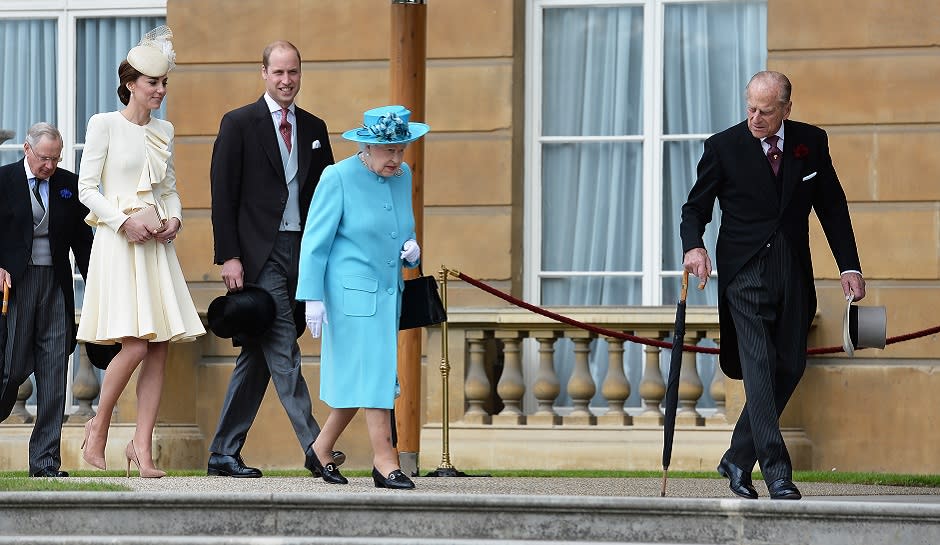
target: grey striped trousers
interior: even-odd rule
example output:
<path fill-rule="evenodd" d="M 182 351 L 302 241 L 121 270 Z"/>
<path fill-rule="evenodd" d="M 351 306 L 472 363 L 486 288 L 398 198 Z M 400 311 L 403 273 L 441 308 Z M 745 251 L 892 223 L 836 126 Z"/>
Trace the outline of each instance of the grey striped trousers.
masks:
<path fill-rule="evenodd" d="M 766 483 L 780 478 L 792 479 L 792 464 L 779 427 L 779 418 L 805 371 L 808 324 L 807 289 L 814 289 L 806 283 L 804 274 L 785 237 L 778 232 L 766 244 L 741 270 L 728 286 L 726 296 L 737 334 L 746 399 L 745 405 L 734 430 L 730 447 L 724 457 L 748 472 L 758 460 Z"/>
<path fill-rule="evenodd" d="M 61 429 L 64 420 L 65 398 L 69 350 L 69 320 L 74 320 L 74 309 L 65 309 L 65 299 L 54 278 L 53 267 L 28 265 L 25 275 L 17 280 L 11 290 L 7 326 L 6 366 L 9 371 L 8 386 L 3 392 L 3 396 L 16 395 L 17 387 L 33 373 L 35 374 L 37 405 L 37 414 L 29 445 L 29 472 L 33 473 L 44 468 L 59 469 L 61 463 L 60 452 Z"/>

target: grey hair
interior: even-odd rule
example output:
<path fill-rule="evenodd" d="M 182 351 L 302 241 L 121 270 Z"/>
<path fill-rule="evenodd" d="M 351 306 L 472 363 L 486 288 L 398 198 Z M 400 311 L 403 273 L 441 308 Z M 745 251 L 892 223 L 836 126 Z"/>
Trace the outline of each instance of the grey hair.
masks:
<path fill-rule="evenodd" d="M 792 89 L 791 81 L 782 73 L 774 71 L 761 71 L 752 76 L 745 89 L 745 98 L 751 86 L 756 82 L 763 84 L 770 84 L 775 86 L 779 90 L 778 101 L 782 104 L 786 104 L 790 102 Z"/>
<path fill-rule="evenodd" d="M 52 124 L 45 122 L 38 122 L 31 126 L 28 130 L 25 142 L 32 148 L 34 148 L 44 136 L 57 141 L 61 144 L 64 144 L 63 139 L 59 131 Z"/>

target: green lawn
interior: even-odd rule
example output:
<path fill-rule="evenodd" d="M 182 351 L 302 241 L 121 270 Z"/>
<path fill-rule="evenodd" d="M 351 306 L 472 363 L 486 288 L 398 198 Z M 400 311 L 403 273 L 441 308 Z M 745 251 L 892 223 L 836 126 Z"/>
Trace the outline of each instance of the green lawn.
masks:
<path fill-rule="evenodd" d="M 912 475 L 851 472 L 796 471 L 793 480 L 799 483 L 816 482 L 916 487 L 940 487 L 940 475 Z M 7 491 L 126 491 L 131 489 L 118 484 L 104 483 L 78 483 L 67 478 L 59 479 L 45 479 L 29 478 L 25 472 L 8 472 L 0 472 L 0 492 Z M 535 470 L 471 470 L 466 472 L 471 476 L 514 477 L 589 478 L 660 478 L 662 473 L 658 471 L 612 471 L 590 470 L 557 471 Z M 102 471 L 78 470 L 70 472 L 73 477 L 124 477 L 124 471 Z M 721 478 L 714 472 L 697 472 L 675 471 L 669 473 L 669 478 Z M 264 475 L 270 477 L 304 477 L 310 474 L 304 470 L 265 470 Z M 205 476 L 204 470 L 169 471 L 169 477 Z M 372 474 L 369 470 L 343 470 L 344 475 L 351 477 L 366 477 Z M 759 480 L 761 475 L 755 472 L 754 479 Z M 430 470 L 426 468 L 421 475 Z M 137 473 L 132 471 L 132 478 Z"/>

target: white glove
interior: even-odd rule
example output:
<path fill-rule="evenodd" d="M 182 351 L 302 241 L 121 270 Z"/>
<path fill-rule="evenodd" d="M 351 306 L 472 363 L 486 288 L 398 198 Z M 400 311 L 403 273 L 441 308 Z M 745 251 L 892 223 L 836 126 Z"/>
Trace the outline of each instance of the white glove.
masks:
<path fill-rule="evenodd" d="M 321 334 L 321 327 L 323 323 L 328 323 L 325 306 L 322 301 L 306 301 L 305 306 L 305 318 L 306 324 L 310 330 L 311 334 L 314 339 L 319 338 Z"/>
<path fill-rule="evenodd" d="M 416 263 L 420 257 L 420 249 L 415 239 L 409 239 L 403 244 L 403 248 L 400 255 L 400 258 L 412 264 Z"/>

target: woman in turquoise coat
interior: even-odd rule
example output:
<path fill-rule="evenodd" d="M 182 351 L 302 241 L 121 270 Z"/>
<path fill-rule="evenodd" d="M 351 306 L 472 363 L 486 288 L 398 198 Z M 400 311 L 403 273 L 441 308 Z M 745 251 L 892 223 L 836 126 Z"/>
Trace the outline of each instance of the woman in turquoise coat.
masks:
<path fill-rule="evenodd" d="M 397 349 L 398 327 L 403 287 L 402 267 L 416 267 L 421 254 L 416 239 L 411 190 L 412 180 L 410 168 L 402 160 L 406 145 L 429 132 L 428 125 L 409 121 L 410 112 L 402 106 L 386 106 L 366 111 L 362 128 L 344 132 L 343 138 L 360 143 L 360 152 L 324 170 L 312 199 L 301 244 L 297 300 L 306 302 L 306 321 L 314 338 L 323 335 L 321 353 L 320 399 L 332 408 L 327 420 L 313 445 L 315 465 L 327 483 L 344 484 L 348 482 L 332 462 L 331 453 L 337 439 L 360 408 L 364 408 L 373 454 L 373 478 L 376 488 L 414 488 L 414 483 L 400 471 L 397 453 L 390 441 L 391 415 L 397 388 Z"/>

